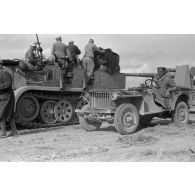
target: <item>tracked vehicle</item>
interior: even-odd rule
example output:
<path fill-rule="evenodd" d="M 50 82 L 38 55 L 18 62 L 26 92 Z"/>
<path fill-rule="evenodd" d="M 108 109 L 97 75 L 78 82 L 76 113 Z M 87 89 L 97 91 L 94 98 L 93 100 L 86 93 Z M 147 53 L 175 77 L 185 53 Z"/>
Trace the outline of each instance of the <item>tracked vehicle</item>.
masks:
<path fill-rule="evenodd" d="M 81 110 L 76 110 L 81 126 L 88 131 L 98 130 L 103 122 L 107 122 L 114 125 L 117 131 L 121 134 L 127 134 L 136 132 L 139 126 L 149 124 L 153 117 L 170 118 L 179 125 L 184 125 L 188 123 L 189 119 L 189 110 L 193 110 L 195 106 L 195 98 L 194 81 L 195 67 L 189 68 L 188 64 L 183 66 L 178 66 L 174 69 L 168 69 L 175 82 L 177 87 L 177 90 L 173 92 L 168 100 L 170 105 L 169 110 L 165 106 L 165 99 L 161 97 L 158 87 L 153 79 L 156 75 L 156 73 L 139 73 L 141 74 L 131 73 L 121 74 L 120 80 L 116 81 L 115 77 L 103 79 L 101 84 L 98 88 L 90 90 L 87 96 L 88 100 L 88 104 L 84 106 Z M 140 87 L 136 87 L 125 89 L 125 76 L 142 77 L 150 77 Z M 124 86 L 121 87 L 110 89 L 109 85 L 119 82 Z"/>
<path fill-rule="evenodd" d="M 57 64 L 47 63 L 42 71 L 29 72 L 23 73 L 18 67 L 20 60 L 1 60 L 0 63 L 2 63 L 5 69 L 6 69 L 11 73 L 13 80 L 13 87 L 15 95 L 16 101 L 15 107 L 16 123 L 26 127 L 44 127 L 48 125 L 58 125 L 71 123 L 75 123 L 78 119 L 74 111 L 76 107 L 77 108 L 81 108 L 85 102 L 81 97 L 83 89 L 84 70 L 79 66 L 74 68 L 71 74 L 66 76 L 66 78 L 62 78 L 61 69 Z"/>

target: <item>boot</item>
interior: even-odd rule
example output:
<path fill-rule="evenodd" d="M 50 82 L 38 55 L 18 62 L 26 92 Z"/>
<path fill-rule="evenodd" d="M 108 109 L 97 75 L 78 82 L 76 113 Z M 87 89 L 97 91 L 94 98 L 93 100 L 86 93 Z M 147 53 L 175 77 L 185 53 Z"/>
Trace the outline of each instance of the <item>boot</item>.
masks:
<path fill-rule="evenodd" d="M 13 136 L 18 135 L 18 131 L 16 127 L 15 120 L 13 119 L 12 118 L 10 122 L 11 130 L 11 134 L 10 132 L 9 136 Z"/>
<path fill-rule="evenodd" d="M 6 136 L 6 121 L 4 118 L 1 122 L 1 131 L 0 136 L 1 138 L 5 138 Z"/>

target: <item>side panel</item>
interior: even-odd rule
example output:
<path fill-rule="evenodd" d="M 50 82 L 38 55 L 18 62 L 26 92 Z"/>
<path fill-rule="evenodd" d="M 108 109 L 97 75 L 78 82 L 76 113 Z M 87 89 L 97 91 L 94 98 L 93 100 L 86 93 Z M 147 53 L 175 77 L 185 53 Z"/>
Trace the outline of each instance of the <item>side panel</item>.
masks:
<path fill-rule="evenodd" d="M 156 104 L 153 99 L 153 96 L 149 95 L 145 95 L 144 97 L 138 96 L 140 97 L 129 97 L 122 99 L 116 101 L 117 106 L 118 106 L 123 103 L 130 103 L 134 105 L 135 105 L 138 110 L 140 115 L 144 115 L 151 114 L 159 113 L 163 111 L 164 111 L 164 109 Z"/>
<path fill-rule="evenodd" d="M 12 88 L 17 89 L 19 88 L 27 85 L 26 78 L 22 75 L 17 72 L 14 72 L 14 87 Z"/>
<path fill-rule="evenodd" d="M 44 70 L 46 73 L 46 84 L 45 84 L 46 86 L 55 87 L 60 87 L 61 77 L 61 70 L 59 66 L 56 66 L 52 65 L 50 66 L 46 66 Z"/>
<path fill-rule="evenodd" d="M 100 70 L 94 73 L 95 79 L 94 77 L 93 89 L 124 89 L 125 87 L 125 75 L 121 73 L 118 73 L 111 75 L 104 71 Z"/>
<path fill-rule="evenodd" d="M 175 79 L 174 77 L 175 82 L 178 87 L 187 89 L 191 90 L 192 88 L 192 84 L 190 74 L 189 66 L 188 65 L 184 65 L 182 66 L 177 66 L 176 69 Z"/>
<path fill-rule="evenodd" d="M 73 69 L 73 78 L 71 79 L 71 83 L 69 84 L 65 84 L 66 86 L 67 88 L 67 86 L 71 88 L 83 88 L 84 72 L 84 70 L 82 68 L 78 67 L 77 67 Z"/>
<path fill-rule="evenodd" d="M 157 113 L 163 112 L 164 110 L 164 109 L 156 104 L 153 99 L 153 96 L 149 95 L 145 95 L 147 96 L 144 96 L 141 106 L 139 113 L 142 115 L 152 114 Z"/>

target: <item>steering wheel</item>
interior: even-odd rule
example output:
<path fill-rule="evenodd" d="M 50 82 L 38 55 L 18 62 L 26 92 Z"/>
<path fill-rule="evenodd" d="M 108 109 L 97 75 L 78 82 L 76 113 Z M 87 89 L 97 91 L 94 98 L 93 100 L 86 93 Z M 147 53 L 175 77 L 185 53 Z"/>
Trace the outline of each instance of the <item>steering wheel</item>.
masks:
<path fill-rule="evenodd" d="M 159 89 L 159 85 L 158 84 L 155 80 L 151 79 L 147 79 L 145 82 L 145 86 L 150 89 L 155 88 Z"/>
<path fill-rule="evenodd" d="M 15 58 L 14 57 L 13 61 L 21 61 L 21 59 Z"/>

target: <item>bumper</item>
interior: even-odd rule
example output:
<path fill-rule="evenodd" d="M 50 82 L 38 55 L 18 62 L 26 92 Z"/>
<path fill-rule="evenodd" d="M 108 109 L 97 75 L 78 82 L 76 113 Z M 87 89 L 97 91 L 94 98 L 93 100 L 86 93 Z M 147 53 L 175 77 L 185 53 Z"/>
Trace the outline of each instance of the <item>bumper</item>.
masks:
<path fill-rule="evenodd" d="M 90 113 L 88 114 L 93 113 L 94 113 L 97 114 L 95 113 L 100 114 L 111 114 L 116 112 L 114 110 L 106 109 L 90 109 L 83 111 L 79 109 L 76 109 L 75 112 L 79 114 L 80 113 Z"/>

